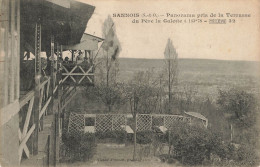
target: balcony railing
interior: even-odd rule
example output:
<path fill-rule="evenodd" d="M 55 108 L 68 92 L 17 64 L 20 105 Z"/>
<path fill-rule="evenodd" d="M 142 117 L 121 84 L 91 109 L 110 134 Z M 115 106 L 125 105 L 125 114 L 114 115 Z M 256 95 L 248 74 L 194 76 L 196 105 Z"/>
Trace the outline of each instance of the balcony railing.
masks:
<path fill-rule="evenodd" d="M 61 68 L 62 66 L 62 80 L 63 84 L 68 85 L 74 84 L 75 85 L 93 85 L 94 83 L 94 70 L 93 65 L 89 64 L 85 64 L 81 63 L 82 64 L 66 63 L 62 63 Z"/>

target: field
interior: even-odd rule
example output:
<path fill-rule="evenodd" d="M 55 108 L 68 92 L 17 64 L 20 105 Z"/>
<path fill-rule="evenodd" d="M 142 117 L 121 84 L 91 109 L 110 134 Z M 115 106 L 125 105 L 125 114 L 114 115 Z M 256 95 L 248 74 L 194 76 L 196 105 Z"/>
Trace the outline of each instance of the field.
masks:
<path fill-rule="evenodd" d="M 202 59 L 179 59 L 179 75 L 178 79 L 179 87 L 181 90 L 185 84 L 197 90 L 197 95 L 203 99 L 209 98 L 214 101 L 218 95 L 218 89 L 222 89 L 239 88 L 258 95 L 260 91 L 259 89 L 260 81 L 260 73 L 259 69 L 260 65 L 260 62 L 238 61 L 209 60 Z M 118 80 L 122 82 L 127 82 L 132 79 L 135 73 L 139 71 L 144 71 L 152 69 L 157 73 L 163 69 L 164 64 L 164 60 L 160 59 L 141 59 L 119 58 L 119 75 Z M 97 104 L 90 99 L 85 99 L 84 92 L 83 90 L 82 94 L 78 94 L 76 99 L 72 101 L 70 106 L 67 108 L 71 110 L 83 111 L 87 111 L 90 113 L 97 113 L 101 112 L 107 108 L 101 104 Z M 155 77 L 157 77 L 155 73 Z"/>
<path fill-rule="evenodd" d="M 240 61 L 209 60 L 203 59 L 179 59 L 179 86 L 181 87 L 184 85 L 189 85 L 197 89 L 199 96 L 212 98 L 214 100 L 217 95 L 218 89 L 228 89 L 234 87 L 258 94 L 259 92 L 260 74 L 259 68 L 260 66 L 260 62 Z M 131 79 L 134 74 L 139 71 L 145 71 L 151 69 L 155 71 L 161 71 L 164 65 L 164 60 L 160 59 L 138 59 L 122 58 L 119 60 L 120 64 L 120 68 L 119 81 L 126 81 Z"/>

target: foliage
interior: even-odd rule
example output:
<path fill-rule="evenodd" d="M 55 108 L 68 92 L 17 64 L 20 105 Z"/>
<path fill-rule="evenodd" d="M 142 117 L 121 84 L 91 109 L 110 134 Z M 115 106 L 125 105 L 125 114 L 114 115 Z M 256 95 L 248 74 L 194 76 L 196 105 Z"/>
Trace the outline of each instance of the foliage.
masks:
<path fill-rule="evenodd" d="M 142 113 L 154 113 L 158 111 L 159 109 L 161 94 L 162 90 L 158 87 L 158 80 L 159 79 L 155 78 L 153 70 L 149 70 L 145 71 L 140 71 L 136 73 L 135 74 L 132 79 L 125 87 L 124 91 L 126 99 L 129 101 L 133 116 L 135 112 Z"/>
<path fill-rule="evenodd" d="M 99 101 L 103 103 L 108 108 L 108 112 L 111 112 L 113 108 L 113 106 L 117 104 L 118 105 L 124 102 L 124 97 L 122 95 L 121 85 L 118 83 L 116 84 L 110 85 L 100 84 L 95 86 L 94 94 L 95 94 Z"/>
<path fill-rule="evenodd" d="M 227 91 L 219 90 L 219 96 L 217 100 L 217 103 L 222 111 L 230 114 L 230 120 L 236 123 L 237 125 L 238 126 L 242 128 L 246 128 L 250 127 L 255 124 L 256 120 L 256 112 L 257 102 L 255 97 L 251 94 L 246 92 L 246 91 L 235 89 L 234 88 Z"/>
<path fill-rule="evenodd" d="M 174 157 L 180 161 L 185 164 L 194 165 L 203 164 L 201 163 L 205 160 L 203 159 L 209 159 L 212 152 L 217 152 L 221 142 L 221 138 L 216 134 L 211 133 L 210 131 L 202 127 L 194 125 L 190 125 L 186 123 L 179 122 L 175 122 L 172 126 L 172 128 L 169 133 L 170 133 L 169 138 L 170 143 L 169 143 L 175 153 Z"/>
<path fill-rule="evenodd" d="M 140 144 L 150 144 L 152 141 L 152 131 L 138 131 L 137 134 L 137 143 Z"/>
<path fill-rule="evenodd" d="M 95 135 L 92 133 L 86 133 L 79 135 L 73 136 L 68 133 L 63 133 L 62 139 L 66 147 L 67 147 L 66 151 L 66 155 L 69 157 L 69 161 L 71 162 L 80 161 L 86 161 L 91 159 L 94 155 L 96 151 L 96 146 Z"/>
<path fill-rule="evenodd" d="M 95 133 L 97 139 L 102 140 L 109 139 L 114 141 L 118 143 L 124 143 L 126 136 L 126 132 L 122 130 L 116 130 L 112 131 L 108 131 L 104 132 L 99 131 Z"/>
<path fill-rule="evenodd" d="M 240 146 L 237 151 L 237 156 L 239 164 L 243 165 L 247 165 L 254 166 L 258 164 L 259 162 L 259 157 L 257 155 L 256 149 L 250 145 L 246 144 L 244 144 Z"/>
<path fill-rule="evenodd" d="M 95 63 L 97 67 L 98 76 L 100 77 L 100 83 L 105 82 L 107 86 L 111 83 L 113 83 L 112 84 L 117 82 L 116 79 L 118 75 L 119 69 L 119 64 L 118 57 L 121 50 L 121 46 L 116 34 L 114 23 L 111 17 L 109 15 L 108 17 L 104 22 L 102 29 L 104 41 L 101 48 L 100 48 L 103 52 L 98 51 L 97 55 L 99 55 L 99 53 L 103 53 L 99 59 L 98 58 L 99 61 Z"/>
<path fill-rule="evenodd" d="M 168 39 L 168 41 L 164 52 L 165 60 L 165 68 L 167 76 L 166 77 L 167 79 L 165 80 L 168 87 L 168 97 L 169 99 L 168 108 L 170 114 L 172 110 L 171 111 L 172 105 L 171 107 L 172 101 L 172 88 L 177 85 L 178 81 L 178 54 L 172 43 L 171 39 Z"/>
<path fill-rule="evenodd" d="M 211 129 L 206 129 L 202 127 L 194 125 L 190 125 L 185 123 L 180 122 L 176 122 L 172 125 L 172 129 L 167 133 L 171 133 L 169 135 L 170 146 L 173 148 L 172 153 L 169 157 L 175 158 L 184 164 L 193 165 L 199 165 L 205 162 L 211 163 L 214 162 L 214 157 L 212 160 L 212 155 L 215 155 L 220 158 L 218 165 L 230 164 L 245 165 L 256 165 L 259 160 L 256 151 L 254 147 L 248 143 L 237 145 L 229 141 L 224 141 L 219 133 L 213 133 Z"/>

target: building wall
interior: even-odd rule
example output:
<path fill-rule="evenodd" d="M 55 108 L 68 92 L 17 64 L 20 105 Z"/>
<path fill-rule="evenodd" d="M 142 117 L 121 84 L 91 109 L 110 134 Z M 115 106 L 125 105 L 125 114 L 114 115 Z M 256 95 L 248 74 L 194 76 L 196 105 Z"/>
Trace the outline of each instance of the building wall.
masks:
<path fill-rule="evenodd" d="M 20 49 L 20 0 L 1 0 L 0 3 L 1 8 L 0 37 L 0 97 L 1 127 L 1 163 L 6 165 L 15 166 L 19 164 L 18 152 L 19 142 L 18 134 L 19 122 L 19 118 L 18 114 L 19 110 L 19 83 Z"/>

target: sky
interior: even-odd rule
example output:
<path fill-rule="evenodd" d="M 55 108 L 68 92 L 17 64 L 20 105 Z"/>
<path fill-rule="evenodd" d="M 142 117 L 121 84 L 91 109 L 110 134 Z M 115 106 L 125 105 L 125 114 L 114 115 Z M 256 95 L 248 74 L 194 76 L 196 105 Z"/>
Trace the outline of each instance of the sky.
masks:
<path fill-rule="evenodd" d="M 108 1 L 100 0 L 78 0 L 78 1 L 92 5 L 96 7 L 93 15 L 87 25 L 86 32 L 90 34 L 102 37 L 102 24 L 107 17 L 116 13 L 128 13 L 151 14 L 155 13 L 161 15 L 165 15 L 159 19 L 172 19 L 165 17 L 166 13 L 179 14 L 200 14 L 204 13 L 210 15 L 210 13 L 236 13 L 251 14 L 251 17 L 245 18 L 236 18 L 236 23 L 222 24 L 195 23 L 191 24 L 161 23 L 141 23 L 137 24 L 132 22 L 132 17 L 112 17 L 115 24 L 116 32 L 122 47 L 120 57 L 137 58 L 160 59 L 164 59 L 164 51 L 168 38 L 172 39 L 173 44 L 177 51 L 179 58 L 221 59 L 222 60 L 237 60 L 260 61 L 260 53 L 259 49 L 260 43 L 260 4 L 258 0 L 238 1 L 231 0 L 225 1 L 221 0 L 219 1 L 213 0 L 209 1 L 203 0 L 196 1 L 188 0 L 168 0 L 158 1 L 154 0 L 150 1 L 139 0 L 127 1 L 112 0 Z"/>

